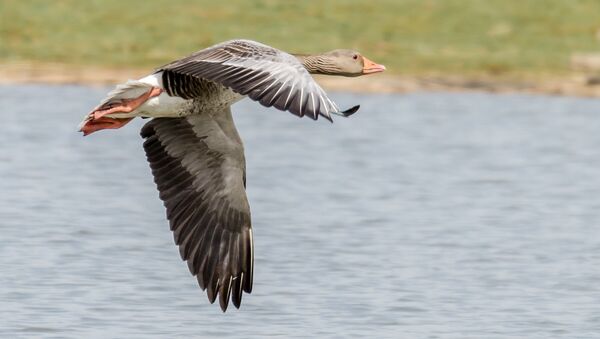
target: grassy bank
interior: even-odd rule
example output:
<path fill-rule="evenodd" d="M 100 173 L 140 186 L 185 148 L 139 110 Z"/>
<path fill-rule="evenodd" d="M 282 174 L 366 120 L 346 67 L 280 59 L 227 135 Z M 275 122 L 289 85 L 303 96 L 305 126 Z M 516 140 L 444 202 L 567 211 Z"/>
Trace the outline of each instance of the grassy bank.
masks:
<path fill-rule="evenodd" d="M 263 0 L 241 1 L 134 0 L 128 1 L 106 0 L 84 1 L 70 0 L 56 1 L 34 0 L 29 1 L 5 0 L 0 3 L 0 62 L 58 62 L 64 64 L 143 68 L 155 66 L 217 42 L 238 37 L 255 39 L 289 51 L 321 51 L 342 47 L 356 48 L 372 59 L 387 65 L 390 73 L 415 76 L 436 74 L 483 75 L 512 79 L 569 74 L 569 58 L 573 53 L 600 50 L 600 43 L 596 36 L 600 28 L 600 1 L 594 0 L 481 0 L 293 1 L 275 1 Z"/>

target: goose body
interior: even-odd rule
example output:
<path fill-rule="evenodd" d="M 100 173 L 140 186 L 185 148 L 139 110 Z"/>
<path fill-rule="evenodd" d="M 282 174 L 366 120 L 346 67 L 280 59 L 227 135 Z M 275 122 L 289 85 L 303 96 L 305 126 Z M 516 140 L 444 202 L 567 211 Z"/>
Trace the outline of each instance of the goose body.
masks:
<path fill-rule="evenodd" d="M 234 103 L 244 98 L 244 96 L 234 92 L 230 89 L 213 83 L 206 83 L 208 88 L 193 99 L 186 99 L 176 96 L 172 96 L 167 93 L 163 84 L 163 72 L 159 71 L 138 80 L 131 80 L 119 86 L 112 92 L 108 96 L 104 101 L 109 101 L 117 99 L 132 98 L 142 94 L 153 88 L 159 88 L 162 90 L 160 94 L 150 98 L 141 104 L 138 108 L 131 112 L 123 112 L 107 114 L 106 117 L 119 119 L 139 117 L 149 118 L 158 117 L 168 117 L 172 118 L 181 117 L 193 114 L 197 114 L 202 111 L 212 111 L 223 107 L 230 106 Z"/>
<path fill-rule="evenodd" d="M 253 281 L 253 246 L 250 210 L 245 191 L 246 181 L 243 144 L 233 122 L 230 106 L 246 96 L 268 107 L 290 112 L 300 117 L 307 116 L 315 120 L 320 116 L 332 121 L 332 115 L 349 116 L 357 110 L 358 106 L 342 112 L 313 79 L 309 73 L 355 76 L 383 71 L 385 67 L 374 63 L 354 51 L 338 50 L 318 55 L 292 55 L 263 44 L 248 40 L 232 40 L 208 48 L 158 68 L 154 73 L 138 80 L 131 80 L 116 87 L 80 124 L 80 130 L 86 135 L 102 129 L 120 128 L 136 116 L 154 118 L 142 127 L 141 136 L 145 139 L 144 147 L 160 196 L 167 210 L 167 216 L 182 258 L 187 261 L 191 273 L 196 276 L 201 289 L 206 290 L 211 304 L 218 296 L 222 311 L 226 310 L 230 300 L 239 309 L 243 292 L 251 293 Z"/>

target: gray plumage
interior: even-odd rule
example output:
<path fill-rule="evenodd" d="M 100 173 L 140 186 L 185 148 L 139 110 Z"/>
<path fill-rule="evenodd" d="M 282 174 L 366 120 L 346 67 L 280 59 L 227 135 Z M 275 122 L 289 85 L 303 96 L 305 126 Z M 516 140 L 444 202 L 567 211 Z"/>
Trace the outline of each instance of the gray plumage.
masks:
<path fill-rule="evenodd" d="M 193 115 L 183 118 L 156 118 L 147 123 L 141 131 L 142 137 L 146 139 L 143 145 L 162 200 L 167 210 L 167 216 L 182 258 L 187 261 L 191 273 L 196 276 L 201 289 L 207 289 L 209 301 L 214 302 L 218 293 L 221 308 L 225 311 L 231 296 L 234 305 L 239 308 L 243 291 L 250 293 L 252 289 L 253 269 L 253 249 L 250 211 L 245 192 L 245 163 L 242 143 L 232 121 L 229 108 L 218 114 Z"/>
<path fill-rule="evenodd" d="M 163 83 L 168 94 L 188 98 L 194 97 L 201 89 L 203 80 L 219 83 L 237 93 L 245 95 L 267 107 L 272 106 L 281 110 L 286 110 L 298 116 L 307 116 L 316 120 L 320 115 L 331 121 L 331 113 L 342 113 L 339 108 L 313 79 L 306 69 L 295 56 L 265 45 L 253 41 L 243 40 L 231 40 L 197 52 L 189 56 L 158 68 L 156 72 L 163 72 Z"/>
<path fill-rule="evenodd" d="M 226 310 L 230 299 L 239 308 L 243 292 L 251 293 L 253 277 L 253 247 L 250 210 L 245 191 L 245 165 L 243 145 L 232 119 L 230 105 L 245 95 L 267 107 L 272 106 L 300 116 L 307 116 L 316 120 L 320 115 L 331 121 L 331 114 L 349 115 L 357 111 L 358 106 L 342 112 L 313 79 L 297 57 L 256 42 L 245 40 L 233 40 L 206 49 L 158 68 L 154 74 L 159 79 L 163 90 L 171 97 L 179 97 L 190 103 L 178 117 L 156 117 L 142 128 L 141 135 L 145 140 L 144 147 L 157 186 L 167 211 L 167 216 L 182 258 L 187 261 L 191 273 L 196 276 L 201 289 L 206 290 L 211 304 L 218 296 L 222 311 Z"/>
<path fill-rule="evenodd" d="M 239 309 L 243 294 L 252 292 L 254 255 L 250 209 L 246 195 L 246 172 L 243 145 L 233 121 L 229 106 L 246 96 L 265 106 L 287 111 L 301 117 L 307 116 L 315 120 L 321 116 L 331 121 L 331 114 L 348 116 L 358 111 L 359 105 L 342 112 L 309 74 L 323 74 L 345 76 L 358 76 L 384 71 L 386 66 L 377 64 L 353 50 L 336 50 L 316 55 L 292 55 L 260 43 L 247 40 L 231 40 L 205 49 L 165 65 L 145 77 L 119 85 L 95 108 L 85 116 L 78 128 L 85 136 L 100 130 L 121 128 L 136 117 L 154 118 L 141 129 L 141 135 L 145 140 L 143 145 L 159 194 L 166 208 L 168 220 L 181 256 L 212 303 L 218 298 L 221 309 L 225 312 L 230 300 Z"/>

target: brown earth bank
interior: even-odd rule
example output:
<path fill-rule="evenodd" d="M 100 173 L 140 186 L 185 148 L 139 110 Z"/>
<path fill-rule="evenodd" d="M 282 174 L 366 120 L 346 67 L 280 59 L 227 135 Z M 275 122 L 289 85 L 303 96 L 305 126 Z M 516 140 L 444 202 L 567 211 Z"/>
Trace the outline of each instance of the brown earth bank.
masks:
<path fill-rule="evenodd" d="M 567 76 L 557 77 L 547 76 L 542 79 L 522 80 L 513 80 L 490 76 L 425 75 L 421 76 L 409 75 L 396 75 L 380 74 L 356 78 L 348 78 L 317 76 L 318 81 L 326 90 L 341 91 L 375 93 L 402 93 L 422 91 L 455 91 L 506 92 L 518 92 L 542 94 L 594 97 L 600 97 L 600 76 L 587 75 L 583 73 L 574 73 Z M 9 63 L 0 63 L 0 84 L 28 84 L 32 83 L 47 84 L 69 84 L 105 86 L 122 82 L 128 79 L 137 79 L 149 73 L 149 69 L 116 68 L 93 66 L 81 66 L 53 63 L 46 63 L 13 62 Z"/>

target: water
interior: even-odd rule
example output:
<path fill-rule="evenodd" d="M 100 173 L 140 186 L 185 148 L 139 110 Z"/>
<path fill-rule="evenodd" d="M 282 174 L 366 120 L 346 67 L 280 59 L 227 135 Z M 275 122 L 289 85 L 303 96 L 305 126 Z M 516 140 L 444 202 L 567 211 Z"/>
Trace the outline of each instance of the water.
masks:
<path fill-rule="evenodd" d="M 338 119 L 332 124 L 301 119 L 245 101 L 235 106 L 235 117 L 246 146 L 248 167 L 248 194 L 252 209 L 256 251 L 254 292 L 244 297 L 241 309 L 222 313 L 217 305 L 210 305 L 177 253 L 138 136 L 141 120 L 116 131 L 106 131 L 84 138 L 74 131 L 81 118 L 106 93 L 106 88 L 31 86 L 0 86 L 1 117 L 0 134 L 0 337 L 95 338 L 120 337 L 363 338 L 600 338 L 600 123 L 599 100 L 512 95 L 457 94 L 365 95 L 333 94 L 342 107 L 360 103 L 364 108 L 351 119 Z"/>

